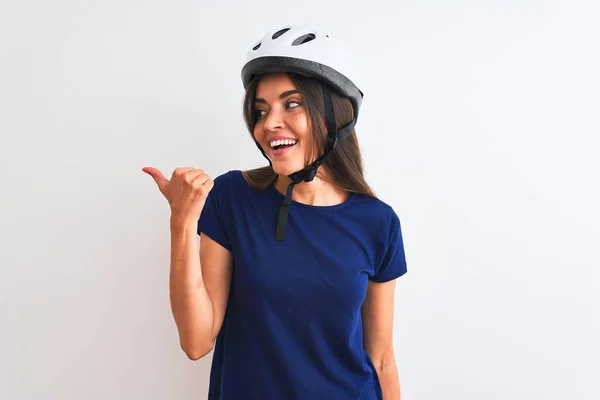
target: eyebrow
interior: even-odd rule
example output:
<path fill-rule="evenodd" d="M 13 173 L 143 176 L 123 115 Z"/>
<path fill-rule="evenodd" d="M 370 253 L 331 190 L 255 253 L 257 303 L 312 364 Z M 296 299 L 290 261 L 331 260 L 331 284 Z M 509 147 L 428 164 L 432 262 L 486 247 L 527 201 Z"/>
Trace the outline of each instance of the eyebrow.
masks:
<path fill-rule="evenodd" d="M 288 90 L 290 91 L 286 91 L 280 94 L 279 98 L 282 99 L 283 99 L 293 94 L 297 94 L 299 93 L 298 90 Z M 267 103 L 265 99 L 261 98 L 256 98 L 255 101 L 255 103 Z"/>

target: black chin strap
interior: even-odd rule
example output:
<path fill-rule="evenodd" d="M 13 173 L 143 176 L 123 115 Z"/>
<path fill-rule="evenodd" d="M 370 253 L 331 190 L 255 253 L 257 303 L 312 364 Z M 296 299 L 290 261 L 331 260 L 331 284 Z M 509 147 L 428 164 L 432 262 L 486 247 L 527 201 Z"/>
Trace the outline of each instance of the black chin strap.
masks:
<path fill-rule="evenodd" d="M 310 182 L 315 178 L 318 169 L 324 162 L 327 157 L 334 149 L 339 141 L 352 133 L 355 123 L 356 117 L 350 124 L 336 132 L 336 127 L 334 109 L 330 91 L 326 85 L 323 85 L 324 104 L 327 132 L 327 148 L 324 154 L 322 155 L 313 162 L 303 169 L 287 176 L 292 180 L 287 188 L 285 198 L 281 206 L 278 219 L 276 231 L 276 239 L 279 241 L 284 241 L 285 237 L 289 208 L 292 201 L 292 195 L 294 186 L 302 182 Z M 256 143 L 263 155 L 269 162 L 271 167 L 272 163 L 260 145 Z"/>

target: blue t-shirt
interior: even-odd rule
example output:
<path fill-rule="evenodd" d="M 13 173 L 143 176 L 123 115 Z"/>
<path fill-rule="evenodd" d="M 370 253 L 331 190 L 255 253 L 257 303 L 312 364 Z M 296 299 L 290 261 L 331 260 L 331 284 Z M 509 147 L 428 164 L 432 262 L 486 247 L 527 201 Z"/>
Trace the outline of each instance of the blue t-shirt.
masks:
<path fill-rule="evenodd" d="M 232 253 L 234 262 L 230 295 L 223 325 L 216 339 L 210 378 L 209 399 L 240 400 L 382 399 L 381 387 L 373 364 L 363 345 L 361 306 L 366 295 L 368 280 L 379 282 L 389 281 L 403 275 L 407 270 L 399 218 L 390 206 L 380 200 L 361 194 L 354 194 L 344 203 L 331 206 L 313 206 L 291 201 L 284 242 L 277 241 L 275 235 L 279 212 L 284 196 L 273 186 L 260 191 L 250 187 L 237 169 L 218 176 L 208 197 L 197 230 L 218 242 Z"/>

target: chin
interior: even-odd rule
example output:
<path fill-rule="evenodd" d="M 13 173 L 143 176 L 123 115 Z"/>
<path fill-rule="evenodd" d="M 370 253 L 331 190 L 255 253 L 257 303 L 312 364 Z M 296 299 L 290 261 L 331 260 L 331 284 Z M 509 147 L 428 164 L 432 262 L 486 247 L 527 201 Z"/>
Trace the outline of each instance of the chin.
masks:
<path fill-rule="evenodd" d="M 300 170 L 304 168 L 304 166 L 296 163 L 282 162 L 274 162 L 272 163 L 274 172 L 279 175 L 285 175 L 287 176 Z"/>

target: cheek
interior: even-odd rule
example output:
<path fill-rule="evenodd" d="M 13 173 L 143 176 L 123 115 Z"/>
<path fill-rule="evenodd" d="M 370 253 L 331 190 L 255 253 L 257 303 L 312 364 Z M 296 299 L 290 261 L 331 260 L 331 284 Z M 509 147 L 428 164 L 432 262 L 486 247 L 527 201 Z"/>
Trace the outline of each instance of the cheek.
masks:
<path fill-rule="evenodd" d="M 306 115 L 307 114 L 297 114 L 299 115 L 295 115 L 292 119 L 291 124 L 292 125 L 294 130 L 298 136 L 305 139 L 308 135 L 308 119 Z"/>
<path fill-rule="evenodd" d="M 254 126 L 253 131 L 253 136 L 256 141 L 261 142 L 261 141 L 264 136 L 261 132 L 262 132 L 262 128 L 261 130 L 260 127 L 258 123 Z"/>

